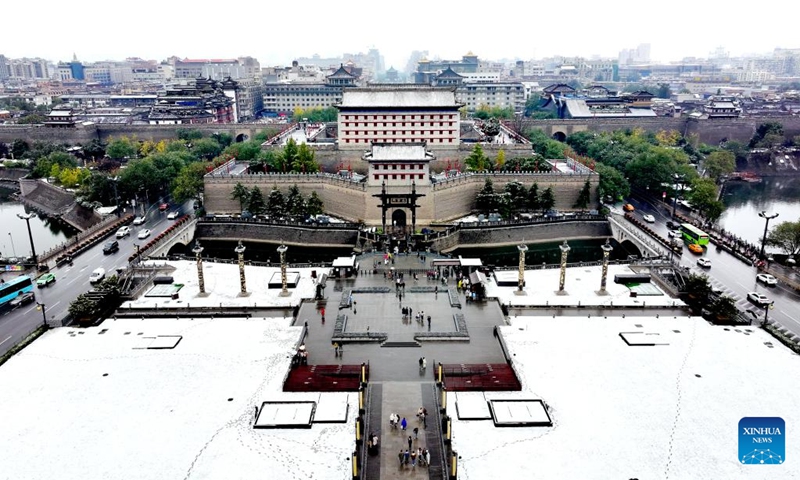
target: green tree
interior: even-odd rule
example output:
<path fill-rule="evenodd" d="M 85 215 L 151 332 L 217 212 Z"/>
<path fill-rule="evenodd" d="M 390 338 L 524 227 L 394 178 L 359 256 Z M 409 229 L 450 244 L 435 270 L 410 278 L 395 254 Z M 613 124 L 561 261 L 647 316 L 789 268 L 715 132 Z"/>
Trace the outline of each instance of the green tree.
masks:
<path fill-rule="evenodd" d="M 732 319 L 736 316 L 737 312 L 736 304 L 732 298 L 724 295 L 719 295 L 712 303 L 709 310 L 712 311 L 717 320 L 724 321 L 728 321 Z"/>
<path fill-rule="evenodd" d="M 48 119 L 44 116 L 39 114 L 29 114 L 24 116 L 20 118 L 15 122 L 18 124 L 42 124 Z"/>
<path fill-rule="evenodd" d="M 307 202 L 307 213 L 310 215 L 318 215 L 323 213 L 324 209 L 324 204 L 315 191 L 313 191 Z"/>
<path fill-rule="evenodd" d="M 596 172 L 600 175 L 599 188 L 599 195 L 603 198 L 610 196 L 612 200 L 619 200 L 626 197 L 630 194 L 630 185 L 621 172 L 615 168 L 598 162 L 595 167 Z"/>
<path fill-rule="evenodd" d="M 479 191 L 476 197 L 476 209 L 483 212 L 490 212 L 496 208 L 496 197 L 491 179 L 487 178 L 485 181 L 484 187 Z"/>
<path fill-rule="evenodd" d="M 68 308 L 68 312 L 71 318 L 78 321 L 82 319 L 90 318 L 94 316 L 98 309 L 98 305 L 94 300 L 90 298 L 88 294 L 84 293 L 77 296 L 70 304 Z"/>
<path fill-rule="evenodd" d="M 253 186 L 249 193 L 248 200 L 248 211 L 254 215 L 262 214 L 266 211 L 266 206 L 263 194 L 258 186 Z"/>
<path fill-rule="evenodd" d="M 534 183 L 530 188 L 528 192 L 527 204 L 528 208 L 535 211 L 540 209 L 541 207 L 538 189 L 539 188 L 537 183 Z"/>
<path fill-rule="evenodd" d="M 293 168 L 297 161 L 298 152 L 298 148 L 297 144 L 293 138 L 289 138 L 289 139 L 285 145 L 282 154 L 284 164 L 284 168 L 288 168 L 290 170 Z"/>
<path fill-rule="evenodd" d="M 244 185 L 239 182 L 237 182 L 234 186 L 231 194 L 231 198 L 240 202 L 240 206 L 242 211 L 247 210 L 250 194 L 248 190 Z"/>
<path fill-rule="evenodd" d="M 550 138 L 541 130 L 538 129 L 528 130 L 527 137 L 531 142 L 533 151 L 544 157 L 546 159 L 561 159 L 565 158 L 565 153 L 566 145 L 556 140 Z"/>
<path fill-rule="evenodd" d="M 506 184 L 504 188 L 504 192 L 507 196 L 508 204 L 508 212 L 505 213 L 505 216 L 509 216 L 510 213 L 517 210 L 524 209 L 527 203 L 528 192 L 525 186 L 515 180 Z"/>
<path fill-rule="evenodd" d="M 589 205 L 591 201 L 591 185 L 589 180 L 587 179 L 584 184 L 584 185 L 579 193 L 578 198 L 575 204 L 575 207 L 581 209 L 586 209 Z"/>
<path fill-rule="evenodd" d="M 706 275 L 698 275 L 690 273 L 685 282 L 683 290 L 687 296 L 686 300 L 688 305 L 694 309 L 698 310 L 708 304 L 708 299 L 711 292 L 711 286 Z"/>
<path fill-rule="evenodd" d="M 766 241 L 766 245 L 774 246 L 781 249 L 785 254 L 792 256 L 800 253 L 800 221 L 795 222 L 785 221 L 775 226 L 769 233 Z"/>
<path fill-rule="evenodd" d="M 77 165 L 77 161 L 75 157 L 69 154 L 59 151 L 54 151 L 46 156 L 39 158 L 35 161 L 32 173 L 32 177 L 37 178 L 52 176 L 58 177 L 62 168 L 75 168 Z M 54 165 L 58 167 L 57 169 L 53 170 Z M 52 172 L 56 175 L 51 175 Z"/>
<path fill-rule="evenodd" d="M 249 161 L 257 157 L 261 151 L 260 143 L 256 141 L 245 141 L 247 142 L 234 143 L 230 145 L 223 151 L 223 155 L 234 158 L 241 161 Z"/>
<path fill-rule="evenodd" d="M 502 170 L 505 164 L 505 157 L 506 157 L 504 149 L 500 149 L 497 154 L 495 162 L 496 167 L 498 170 Z"/>
<path fill-rule="evenodd" d="M 672 93 L 669 84 L 665 83 L 660 83 L 656 92 L 656 97 L 664 99 L 668 99 L 670 98 Z"/>
<path fill-rule="evenodd" d="M 319 171 L 319 166 L 315 159 L 315 152 L 305 143 L 301 143 L 298 148 L 294 163 L 292 166 L 292 171 L 304 173 L 313 173 Z"/>
<path fill-rule="evenodd" d="M 102 159 L 105 155 L 105 145 L 97 139 L 93 139 L 82 146 L 85 159 L 90 160 L 97 160 Z"/>
<path fill-rule="evenodd" d="M 720 178 L 735 171 L 736 167 L 736 163 L 735 156 L 732 152 L 724 150 L 712 152 L 705 160 L 704 165 L 706 172 L 715 182 L 719 182 Z"/>
<path fill-rule="evenodd" d="M 284 216 L 285 212 L 285 200 L 283 195 L 277 188 L 273 188 L 269 195 L 267 202 L 268 203 L 267 207 L 269 215 L 273 217 L 279 217 Z"/>
<path fill-rule="evenodd" d="M 703 216 L 709 220 L 714 221 L 721 215 L 723 207 L 721 203 L 718 199 L 718 192 L 717 187 L 714 181 L 708 178 L 697 178 L 692 183 L 692 190 L 689 192 L 688 197 L 694 208 L 698 210 Z"/>
<path fill-rule="evenodd" d="M 21 159 L 25 158 L 26 153 L 30 150 L 29 144 L 25 141 L 20 139 L 15 139 L 12 143 L 10 148 L 11 152 L 12 158 L 17 159 Z"/>
<path fill-rule="evenodd" d="M 196 129 L 185 129 L 181 128 L 176 131 L 177 138 L 186 142 L 192 142 L 203 138 L 203 133 Z"/>
<path fill-rule="evenodd" d="M 119 160 L 134 158 L 138 151 L 138 146 L 135 141 L 127 137 L 122 137 L 117 139 L 111 140 L 106 150 L 106 154 L 112 159 Z"/>
<path fill-rule="evenodd" d="M 191 152 L 197 159 L 210 160 L 220 155 L 223 149 L 221 145 L 215 140 L 211 138 L 202 138 L 192 143 Z"/>
<path fill-rule="evenodd" d="M 212 133 L 211 137 L 218 142 L 223 148 L 227 148 L 229 146 L 233 143 L 233 135 L 223 132 Z"/>
<path fill-rule="evenodd" d="M 181 203 L 189 199 L 197 198 L 203 190 L 204 185 L 203 178 L 206 173 L 205 165 L 200 162 L 193 162 L 183 168 L 180 172 L 175 180 L 172 190 L 172 194 L 173 198 L 176 202 Z"/>
<path fill-rule="evenodd" d="M 749 144 L 749 148 L 768 148 L 775 146 L 775 142 L 779 143 L 783 141 L 784 132 L 783 125 L 778 122 L 771 121 L 760 124 L 757 128 L 755 133 L 751 139 Z"/>
<path fill-rule="evenodd" d="M 480 144 L 476 143 L 471 153 L 464 159 L 464 163 L 471 169 L 475 171 L 482 171 L 486 170 L 489 162 Z"/>
<path fill-rule="evenodd" d="M 289 190 L 285 200 L 286 211 L 291 215 L 295 217 L 299 217 L 303 215 L 305 211 L 305 201 L 297 186 L 298 185 L 292 185 Z"/>
<path fill-rule="evenodd" d="M 552 187 L 548 187 L 542 194 L 540 200 L 540 208 L 545 211 L 553 209 L 555 205 L 555 200 L 554 193 Z"/>

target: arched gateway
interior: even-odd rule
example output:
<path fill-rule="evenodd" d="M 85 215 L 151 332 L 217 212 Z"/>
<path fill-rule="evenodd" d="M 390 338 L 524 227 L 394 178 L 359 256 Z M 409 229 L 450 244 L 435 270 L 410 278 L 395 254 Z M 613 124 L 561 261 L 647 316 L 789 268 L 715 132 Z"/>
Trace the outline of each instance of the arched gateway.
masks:
<path fill-rule="evenodd" d="M 417 183 L 429 182 L 429 162 L 435 157 L 425 149 L 425 143 L 399 145 L 373 143 L 371 151 L 362 157 L 369 163 L 369 171 L 367 181 L 368 185 L 381 185 L 381 193 L 372 195 L 380 200 L 381 217 L 383 230 L 387 233 L 387 212 L 391 215 L 390 219 L 393 233 L 413 233 L 416 229 L 416 221 L 418 205 L 417 200 L 425 195 L 416 192 Z M 411 216 L 410 231 L 407 218 L 409 211 Z"/>

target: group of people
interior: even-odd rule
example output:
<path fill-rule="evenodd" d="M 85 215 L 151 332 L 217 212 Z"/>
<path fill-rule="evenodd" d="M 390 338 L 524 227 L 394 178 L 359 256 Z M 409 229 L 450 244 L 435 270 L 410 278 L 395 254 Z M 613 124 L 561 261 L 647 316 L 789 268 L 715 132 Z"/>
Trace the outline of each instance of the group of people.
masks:
<path fill-rule="evenodd" d="M 407 439 L 408 443 L 408 448 L 399 450 L 398 458 L 401 467 L 408 465 L 416 467 L 418 462 L 420 466 L 426 466 L 430 464 L 430 452 L 418 444 L 416 450 L 414 447 L 414 441 L 419 439 L 419 427 L 413 427 L 413 439 L 410 434 Z M 408 427 L 408 423 L 405 417 L 401 417 L 395 413 L 391 413 L 389 419 L 391 429 L 405 431 Z M 423 407 L 419 407 L 417 414 L 418 421 L 423 424 L 423 428 L 427 427 L 426 419 L 427 417 L 427 410 Z M 426 361 L 423 356 L 420 360 L 421 367 Z"/>
<path fill-rule="evenodd" d="M 305 344 L 301 344 L 292 359 L 291 366 L 293 367 L 301 365 L 308 365 L 308 354 Z"/>
<path fill-rule="evenodd" d="M 409 464 L 413 467 L 416 467 L 418 461 L 420 466 L 426 466 L 430 464 L 430 453 L 427 449 L 418 447 L 415 451 L 411 446 L 410 448 L 405 450 L 401 449 L 398 455 L 401 467 Z"/>

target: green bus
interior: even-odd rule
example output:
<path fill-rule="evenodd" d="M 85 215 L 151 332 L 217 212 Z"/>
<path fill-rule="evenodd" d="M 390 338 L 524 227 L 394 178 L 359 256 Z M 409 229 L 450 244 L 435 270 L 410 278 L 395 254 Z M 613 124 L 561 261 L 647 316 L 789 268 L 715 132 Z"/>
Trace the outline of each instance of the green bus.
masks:
<path fill-rule="evenodd" d="M 709 244 L 709 238 L 707 234 L 693 225 L 686 223 L 681 224 L 681 229 L 682 237 L 684 241 L 690 244 L 698 244 L 702 246 L 705 246 Z"/>

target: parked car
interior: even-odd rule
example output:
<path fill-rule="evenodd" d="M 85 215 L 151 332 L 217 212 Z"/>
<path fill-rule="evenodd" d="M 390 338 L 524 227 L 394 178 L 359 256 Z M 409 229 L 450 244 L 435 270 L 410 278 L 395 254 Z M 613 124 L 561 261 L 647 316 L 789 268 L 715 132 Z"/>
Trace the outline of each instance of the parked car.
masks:
<path fill-rule="evenodd" d="M 105 243 L 103 247 L 103 253 L 106 254 L 110 254 L 115 252 L 119 250 L 119 243 L 116 240 Z"/>
<path fill-rule="evenodd" d="M 167 218 L 171 220 L 176 219 L 180 216 L 180 212 L 178 211 L 173 211 L 168 214 Z"/>
<path fill-rule="evenodd" d="M 757 292 L 747 292 L 747 299 L 751 302 L 757 305 L 762 306 L 771 305 L 773 302 L 765 295 L 761 293 Z"/>
<path fill-rule="evenodd" d="M 144 216 L 139 216 L 135 218 L 133 222 L 134 225 L 141 225 L 145 223 L 146 221 L 146 217 Z"/>
<path fill-rule="evenodd" d="M 635 207 L 631 204 L 628 203 L 623 206 L 623 210 L 627 212 L 631 212 L 635 210 Z"/>
<path fill-rule="evenodd" d="M 644 221 L 648 222 L 649 223 L 655 223 L 655 219 L 653 215 L 649 214 L 644 214 L 643 217 Z"/>
<path fill-rule="evenodd" d="M 24 293 L 19 295 L 10 301 L 9 306 L 13 309 L 31 302 L 35 300 L 35 296 L 33 292 Z"/>
<path fill-rule="evenodd" d="M 756 276 L 757 281 L 769 286 L 776 286 L 777 284 L 777 279 L 773 276 L 769 274 L 761 273 Z"/>
<path fill-rule="evenodd" d="M 91 274 L 89 278 L 89 282 L 92 284 L 98 283 L 104 279 L 105 277 L 105 269 L 101 268 L 96 268 Z"/>
<path fill-rule="evenodd" d="M 711 268 L 711 262 L 708 258 L 702 257 L 697 260 L 697 265 L 703 268 Z"/>
<path fill-rule="evenodd" d="M 145 239 L 150 236 L 151 232 L 151 230 L 147 229 L 143 229 L 139 232 L 138 237 L 140 239 Z"/>
<path fill-rule="evenodd" d="M 698 253 L 702 254 L 704 250 L 702 246 L 698 244 L 693 243 L 688 245 L 689 250 L 694 253 Z"/>
<path fill-rule="evenodd" d="M 117 232 L 116 233 L 116 238 L 123 238 L 130 234 L 132 229 L 128 226 L 124 226 L 120 228 L 119 228 Z"/>
<path fill-rule="evenodd" d="M 169 206 L 167 203 L 161 203 L 159 206 L 159 210 L 163 212 L 164 211 L 168 210 Z"/>
<path fill-rule="evenodd" d="M 54 273 L 49 272 L 43 274 L 39 276 L 36 280 L 37 287 L 41 288 L 49 285 L 55 282 L 56 278 Z"/>

